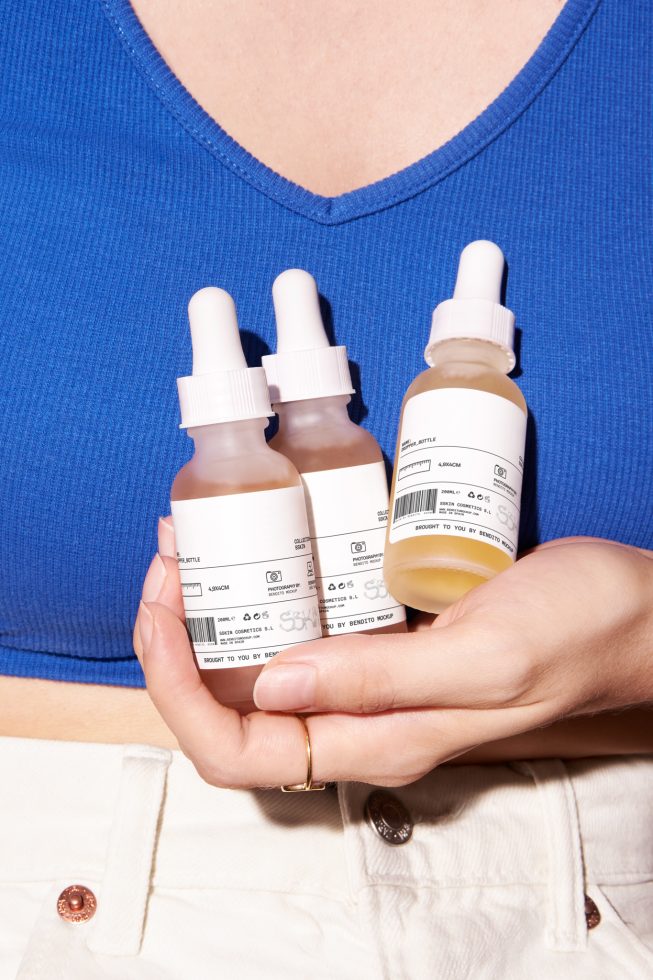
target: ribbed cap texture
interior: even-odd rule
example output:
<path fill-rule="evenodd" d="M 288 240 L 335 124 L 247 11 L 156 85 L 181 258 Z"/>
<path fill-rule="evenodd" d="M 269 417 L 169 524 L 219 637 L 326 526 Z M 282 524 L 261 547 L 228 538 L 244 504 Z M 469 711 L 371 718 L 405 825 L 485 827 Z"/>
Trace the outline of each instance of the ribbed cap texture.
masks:
<path fill-rule="evenodd" d="M 510 371 L 515 365 L 515 357 L 513 351 L 515 316 L 510 310 L 498 304 L 482 299 L 467 299 L 461 300 L 451 299 L 440 303 L 434 311 L 429 341 L 425 350 L 425 360 L 431 365 L 431 349 L 442 341 L 456 338 L 465 339 L 481 339 L 501 347 L 509 355 Z"/>
<path fill-rule="evenodd" d="M 350 394 L 354 393 L 349 366 L 346 347 L 337 346 L 303 351 L 288 351 L 284 353 L 264 356 L 262 360 L 268 382 L 270 399 L 272 404 L 316 398 Z"/>
<path fill-rule="evenodd" d="M 272 412 L 264 368 L 251 368 L 241 370 L 194 376 L 185 376 L 177 379 L 181 416 L 181 429 L 191 427 L 272 416 Z"/>

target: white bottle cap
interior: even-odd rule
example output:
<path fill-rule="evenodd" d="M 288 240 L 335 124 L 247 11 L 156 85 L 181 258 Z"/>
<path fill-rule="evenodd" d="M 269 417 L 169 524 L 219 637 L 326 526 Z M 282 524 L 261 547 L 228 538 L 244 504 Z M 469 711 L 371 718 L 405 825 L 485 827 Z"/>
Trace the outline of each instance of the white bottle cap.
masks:
<path fill-rule="evenodd" d="M 515 317 L 513 313 L 500 304 L 501 288 L 505 262 L 503 254 L 498 246 L 491 241 L 479 240 L 466 245 L 461 254 L 453 298 L 439 304 L 433 313 L 431 333 L 424 355 L 428 364 L 433 365 L 432 349 L 442 341 L 456 338 L 465 339 L 480 339 L 494 344 L 505 351 L 511 371 L 516 362 L 513 350 Z"/>
<path fill-rule="evenodd" d="M 188 308 L 193 354 L 192 375 L 177 379 L 182 421 L 182 428 L 273 416 L 264 370 L 260 368 L 248 368 L 242 349 L 234 301 L 226 291 L 215 287 L 207 287 L 193 294 Z"/>
<path fill-rule="evenodd" d="M 267 376 L 272 404 L 333 396 L 354 394 L 345 346 L 330 347 L 322 320 L 316 283 L 310 274 L 300 269 L 289 269 L 280 274 L 275 281 L 272 288 L 277 327 L 277 354 L 263 356 L 262 362 Z"/>

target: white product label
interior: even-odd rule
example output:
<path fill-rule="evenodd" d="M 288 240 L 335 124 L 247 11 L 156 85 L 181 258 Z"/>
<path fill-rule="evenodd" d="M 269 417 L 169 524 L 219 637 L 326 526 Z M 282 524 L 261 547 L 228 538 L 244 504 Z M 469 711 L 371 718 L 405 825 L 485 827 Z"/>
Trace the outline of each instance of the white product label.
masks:
<path fill-rule="evenodd" d="M 321 636 L 314 568 L 302 487 L 294 487 L 215 497 L 176 501 L 171 504 L 187 626 L 199 665 L 205 668 L 232 668 L 262 663 L 283 649 Z"/>
<path fill-rule="evenodd" d="M 423 535 L 450 535 L 481 541 L 492 545 L 515 559 L 517 550 L 526 424 L 526 416 L 516 405 L 497 395 L 471 389 L 447 388 L 421 393 L 410 399 L 404 409 L 399 443 L 390 542 Z"/>
<path fill-rule="evenodd" d="M 302 474 L 306 496 L 312 547 L 315 559 L 321 622 L 324 636 L 375 629 L 405 621 L 405 609 L 389 593 L 384 581 L 382 569 L 388 510 L 388 489 L 384 463 L 377 463 Z"/>

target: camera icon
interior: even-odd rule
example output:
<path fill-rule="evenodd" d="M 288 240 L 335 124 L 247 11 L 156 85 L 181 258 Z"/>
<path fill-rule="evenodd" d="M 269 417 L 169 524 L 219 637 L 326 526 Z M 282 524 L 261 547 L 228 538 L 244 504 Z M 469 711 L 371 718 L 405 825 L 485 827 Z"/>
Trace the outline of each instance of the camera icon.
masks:
<path fill-rule="evenodd" d="M 351 553 L 358 554 L 366 552 L 366 541 L 355 541 L 351 543 Z"/>
<path fill-rule="evenodd" d="M 494 465 L 494 474 L 503 479 L 507 478 L 507 469 L 499 465 Z"/>
<path fill-rule="evenodd" d="M 271 584 L 278 583 L 282 581 L 282 574 L 280 570 L 272 570 L 266 572 L 266 581 Z"/>

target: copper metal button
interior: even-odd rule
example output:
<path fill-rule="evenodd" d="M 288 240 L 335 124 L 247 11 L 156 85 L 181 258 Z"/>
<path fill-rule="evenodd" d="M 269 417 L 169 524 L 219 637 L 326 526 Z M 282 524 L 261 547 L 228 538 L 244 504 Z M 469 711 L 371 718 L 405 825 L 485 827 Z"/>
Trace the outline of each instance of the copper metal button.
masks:
<path fill-rule="evenodd" d="M 414 824 L 410 814 L 401 801 L 391 794 L 384 791 L 374 791 L 367 799 L 365 807 L 366 818 L 377 832 L 388 844 L 395 845 L 403 844 L 411 839 Z"/>
<path fill-rule="evenodd" d="M 96 897 L 92 891 L 83 885 L 71 885 L 62 891 L 57 901 L 57 910 L 62 919 L 71 922 L 85 922 L 92 918 L 96 911 L 97 907 Z"/>
<path fill-rule="evenodd" d="M 589 896 L 585 895 L 585 915 L 587 927 L 590 930 L 596 927 L 601 922 L 601 915 L 595 903 Z"/>

